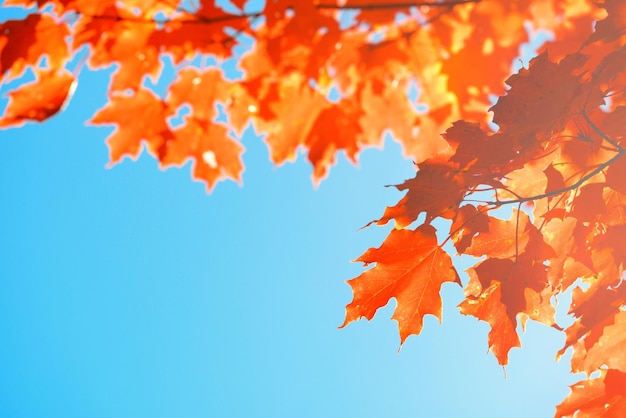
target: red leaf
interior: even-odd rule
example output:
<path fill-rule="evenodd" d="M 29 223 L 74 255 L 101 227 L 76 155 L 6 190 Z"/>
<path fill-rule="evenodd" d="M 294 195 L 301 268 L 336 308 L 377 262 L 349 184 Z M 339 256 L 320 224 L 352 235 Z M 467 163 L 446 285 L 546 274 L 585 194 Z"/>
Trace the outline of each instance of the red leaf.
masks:
<path fill-rule="evenodd" d="M 329 167 L 334 164 L 336 152 L 340 150 L 345 151 L 347 156 L 351 161 L 356 162 L 356 155 L 359 149 L 358 142 L 362 134 L 358 121 L 362 115 L 353 103 L 340 103 L 327 107 L 321 111 L 313 123 L 304 142 L 309 149 L 308 159 L 314 166 L 312 177 L 316 185 L 327 175 Z"/>
<path fill-rule="evenodd" d="M 455 246 L 459 253 L 464 253 L 471 243 L 473 238 L 477 234 L 481 234 L 489 231 L 489 225 L 490 219 L 484 212 L 484 208 L 477 208 L 471 205 L 465 205 L 460 208 L 452 223 L 450 230 Z"/>
<path fill-rule="evenodd" d="M 49 65 L 54 69 L 60 69 L 68 56 L 68 49 L 66 39 L 70 32 L 66 23 L 62 22 L 57 22 L 47 14 L 30 14 L 23 20 L 8 20 L 0 25 L 0 79 L 8 71 L 10 77 L 18 77 L 23 74 L 27 66 L 36 66 L 43 56 L 47 56 Z"/>
<path fill-rule="evenodd" d="M 615 40 L 626 33 L 626 11 L 622 0 L 604 0 L 603 2 L 598 4 L 598 6 L 604 8 L 608 13 L 607 17 L 595 24 L 595 30 L 586 43 L 595 42 L 599 40 L 610 42 Z"/>
<path fill-rule="evenodd" d="M 596 106 L 602 104 L 602 93 L 597 89 L 581 92 L 581 78 L 577 73 L 584 63 L 585 56 L 581 55 L 577 56 L 572 55 L 558 64 L 551 62 L 546 52 L 532 59 L 528 69 L 523 69 L 517 74 L 511 76 L 505 82 L 512 88 L 490 109 L 494 114 L 493 120 L 503 130 L 511 131 L 521 137 L 530 133 L 550 134 L 563 128 L 566 122 L 571 116 L 587 106 Z"/>

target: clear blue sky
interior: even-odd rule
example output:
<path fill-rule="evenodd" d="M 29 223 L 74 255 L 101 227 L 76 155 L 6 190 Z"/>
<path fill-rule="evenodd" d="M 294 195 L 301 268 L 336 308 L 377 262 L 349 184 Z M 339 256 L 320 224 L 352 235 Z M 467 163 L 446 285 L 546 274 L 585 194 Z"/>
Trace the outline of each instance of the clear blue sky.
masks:
<path fill-rule="evenodd" d="M 0 132 L 0 418 L 243 417 L 436 417 L 519 418 L 551 416 L 573 381 L 566 358 L 555 364 L 554 355 L 564 340 L 555 330 L 530 323 L 521 350 L 512 350 L 506 376 L 486 347 L 488 326 L 457 312 L 463 291 L 451 284 L 444 286 L 444 323 L 427 316 L 422 336 L 410 337 L 398 354 L 397 324 L 390 320 L 393 301 L 371 322 L 361 321 L 338 330 L 352 294 L 345 281 L 361 273 L 361 265 L 349 262 L 371 246 L 378 246 L 389 229 L 377 227 L 356 231 L 402 196 L 394 189 L 382 187 L 412 177 L 413 163 L 402 158 L 399 145 L 387 140 L 385 150 L 366 150 L 357 168 L 342 158 L 317 191 L 310 182 L 310 168 L 303 160 L 278 168 L 271 166 L 264 143 L 252 134 L 244 137 L 246 169 L 243 186 L 221 182 L 210 196 L 189 178 L 189 166 L 162 172 L 148 154 L 105 170 L 108 154 L 104 141 L 111 129 L 82 126 L 106 98 L 106 75 L 82 72 L 77 91 L 65 112 L 44 123 Z"/>

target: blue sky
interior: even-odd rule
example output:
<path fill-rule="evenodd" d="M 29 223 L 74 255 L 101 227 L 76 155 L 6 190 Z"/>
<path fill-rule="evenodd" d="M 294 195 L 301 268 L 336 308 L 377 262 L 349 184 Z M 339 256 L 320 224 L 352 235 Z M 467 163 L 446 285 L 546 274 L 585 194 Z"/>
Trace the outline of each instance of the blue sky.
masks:
<path fill-rule="evenodd" d="M 262 140 L 249 132 L 241 141 L 246 146 L 244 184 L 220 183 L 211 195 L 189 178 L 189 166 L 162 172 L 149 154 L 105 170 L 108 154 L 104 141 L 111 129 L 82 126 L 106 99 L 106 74 L 82 72 L 76 93 L 65 112 L 44 123 L 0 132 L 0 416 L 13 418 L 82 417 L 439 417 L 521 418 L 550 416 L 576 378 L 569 375 L 568 356 L 555 364 L 554 357 L 564 337 L 552 329 L 530 323 L 522 338 L 523 350 L 513 350 L 505 373 L 487 349 L 487 325 L 457 313 L 463 292 L 452 284 L 444 286 L 444 322 L 427 316 L 422 336 L 410 337 L 399 353 L 396 323 L 391 320 L 393 301 L 370 322 L 360 321 L 338 330 L 352 295 L 345 281 L 361 273 L 362 266 L 349 262 L 371 246 L 379 246 L 389 229 L 377 227 L 356 231 L 401 197 L 400 192 L 382 185 L 400 182 L 413 175 L 413 163 L 402 158 L 399 146 L 388 139 L 384 150 L 365 150 L 356 168 L 343 158 L 316 191 L 310 181 L 311 168 L 304 161 L 273 168 Z"/>

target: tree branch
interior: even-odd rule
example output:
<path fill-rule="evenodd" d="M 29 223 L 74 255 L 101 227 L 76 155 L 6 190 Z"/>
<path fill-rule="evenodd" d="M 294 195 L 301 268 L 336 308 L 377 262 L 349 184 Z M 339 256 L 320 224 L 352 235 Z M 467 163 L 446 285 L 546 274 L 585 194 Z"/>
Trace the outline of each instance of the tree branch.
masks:
<path fill-rule="evenodd" d="M 414 7 L 420 7 L 424 6 L 431 7 L 449 7 L 463 4 L 474 3 L 478 3 L 482 0 L 451 0 L 442 2 L 434 1 L 423 1 L 403 2 L 380 4 L 343 5 L 333 4 L 326 4 L 322 3 L 314 5 L 316 8 L 321 9 L 350 10 L 375 10 L 396 9 L 400 9 Z"/>
<path fill-rule="evenodd" d="M 611 165 L 624 155 L 624 150 L 620 149 L 614 157 L 599 166 L 587 174 L 571 185 L 538 195 L 525 198 L 520 198 L 503 201 L 484 201 L 485 204 L 493 205 L 497 207 L 509 204 L 514 204 L 528 202 L 554 196 L 573 190 L 583 185 L 585 182 Z"/>
<path fill-rule="evenodd" d="M 134 23 L 157 24 L 177 23 L 186 24 L 213 24 L 244 19 L 257 18 L 263 15 L 263 11 L 239 14 L 225 14 L 221 16 L 213 17 L 206 17 L 197 15 L 190 11 L 182 9 L 181 12 L 194 16 L 194 18 L 175 19 L 171 18 L 161 19 L 148 19 L 137 16 L 103 15 L 91 15 L 75 10 L 76 14 L 93 19 L 97 19 L 134 22 Z M 384 10 L 401 9 L 424 6 L 436 8 L 450 8 L 458 5 L 481 2 L 483 0 L 452 0 L 443 2 L 431 1 L 405 2 L 378 4 L 344 5 L 319 3 L 314 5 L 315 8 L 322 10 L 365 10 L 369 11 L 376 10 Z"/>

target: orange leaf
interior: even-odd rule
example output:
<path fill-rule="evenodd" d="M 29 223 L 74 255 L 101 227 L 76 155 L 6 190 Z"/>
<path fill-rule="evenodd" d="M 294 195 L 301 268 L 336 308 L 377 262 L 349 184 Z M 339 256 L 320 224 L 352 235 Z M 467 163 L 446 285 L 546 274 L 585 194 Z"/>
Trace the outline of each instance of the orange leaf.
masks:
<path fill-rule="evenodd" d="M 460 285 L 460 281 L 449 255 L 438 244 L 435 229 L 429 225 L 423 225 L 415 230 L 392 230 L 380 248 L 370 248 L 356 260 L 366 264 L 377 263 L 374 267 L 348 282 L 354 293 L 353 301 L 346 307 L 346 317 L 342 327 L 362 317 L 371 320 L 379 308 L 385 306 L 391 298 L 396 298 L 397 304 L 393 317 L 398 323 L 402 344 L 410 334 L 419 334 L 422 328 L 424 315 L 431 314 L 441 320 L 442 303 L 439 293 L 442 284 L 446 282 L 455 282 Z"/>
<path fill-rule="evenodd" d="M 179 165 L 191 158 L 193 160 L 192 177 L 196 180 L 207 182 L 207 191 L 211 191 L 217 182 L 227 178 L 240 181 L 243 170 L 243 166 L 241 158 L 244 148 L 239 142 L 229 137 L 227 129 L 223 125 L 212 123 L 191 117 L 185 117 L 185 125 L 173 131 L 174 138 L 167 142 L 163 150 L 161 162 L 163 167 L 170 165 Z"/>
<path fill-rule="evenodd" d="M 490 218 L 484 213 L 479 210 L 474 206 L 470 205 L 465 205 L 460 208 L 456 215 L 450 228 L 452 238 L 455 246 L 459 253 L 464 253 L 471 243 L 473 238 L 476 234 L 481 234 L 489 231 Z"/>
<path fill-rule="evenodd" d="M 361 114 L 354 104 L 348 101 L 344 101 L 326 108 L 321 111 L 315 120 L 304 142 L 309 149 L 308 160 L 312 163 L 314 168 L 312 177 L 316 185 L 327 175 L 329 167 L 334 164 L 336 152 L 343 149 L 351 161 L 356 162 L 356 155 L 359 150 L 358 142 L 362 134 L 358 121 Z"/>
<path fill-rule="evenodd" d="M 56 114 L 65 106 L 72 94 L 75 87 L 75 80 L 72 74 L 66 71 L 49 70 L 36 72 L 38 80 L 21 86 L 19 88 L 9 93 L 10 99 L 4 114 L 0 120 L 0 127 L 4 127 L 20 125 L 27 121 L 36 121 L 41 122 Z"/>
<path fill-rule="evenodd" d="M 177 109 L 181 105 L 186 104 L 190 105 L 194 115 L 199 119 L 209 121 L 214 119 L 217 115 L 217 109 L 214 102 L 224 100 L 226 96 L 226 84 L 221 70 L 214 68 L 210 68 L 204 71 L 191 67 L 187 67 L 178 72 L 176 80 L 169 86 L 169 93 L 166 99 L 167 104 L 173 109 Z"/>
<path fill-rule="evenodd" d="M 109 167 L 120 161 L 125 156 L 137 158 L 141 150 L 141 144 L 143 140 L 147 141 L 150 148 L 155 154 L 172 135 L 165 119 L 169 115 L 166 107 L 162 100 L 154 95 L 151 91 L 141 89 L 131 95 L 116 94 L 111 97 L 111 101 L 103 108 L 96 112 L 89 123 L 94 124 L 114 124 L 118 126 L 107 139 L 110 155 Z"/>
<path fill-rule="evenodd" d="M 477 257 L 488 254 L 490 257 L 499 258 L 506 258 L 513 257 L 517 253 L 523 252 L 529 240 L 529 235 L 526 231 L 529 221 L 528 215 L 523 212 L 514 211 L 509 220 L 503 220 L 492 217 L 488 217 L 487 231 L 481 232 L 472 239 L 472 244 L 465 251 L 465 253 Z"/>
<path fill-rule="evenodd" d="M 597 378 L 580 381 L 571 386 L 571 393 L 561 404 L 557 406 L 555 418 L 570 417 L 582 418 L 587 417 L 618 418 L 623 418 L 626 411 L 626 373 L 617 370 L 609 369 L 600 371 L 600 376 Z"/>
<path fill-rule="evenodd" d="M 612 324 L 605 326 L 602 331 L 602 336 L 587 350 L 575 350 L 572 360 L 572 369 L 576 371 L 583 371 L 589 374 L 602 367 L 606 367 L 623 371 L 626 373 L 626 311 L 614 310 L 614 317 L 611 317 Z"/>
<path fill-rule="evenodd" d="M 116 9 L 106 12 L 112 18 L 106 19 L 95 17 L 84 16 L 78 21 L 74 43 L 75 49 L 88 42 L 93 50 L 87 63 L 94 68 L 105 67 L 114 64 L 119 65 L 111 78 L 110 91 L 123 91 L 127 89 L 135 90 L 140 88 L 145 75 L 150 75 L 155 78 L 160 74 L 162 65 L 159 59 L 159 52 L 158 45 L 151 44 L 151 38 L 156 28 L 156 23 L 145 23 L 138 25 L 119 16 Z"/>
<path fill-rule="evenodd" d="M 508 317 L 506 306 L 502 301 L 501 288 L 497 282 L 493 284 L 481 292 L 479 297 L 466 298 L 459 306 L 460 312 L 466 315 L 471 315 L 490 324 L 491 328 L 488 337 L 489 345 L 489 349 L 496 357 L 500 365 L 504 365 L 508 364 L 508 354 L 511 349 L 515 347 L 522 347 L 516 331 L 517 322 L 515 318 Z"/>
<path fill-rule="evenodd" d="M 554 308 L 551 304 L 550 299 L 552 291 L 548 286 L 546 267 L 529 255 L 520 255 L 517 260 L 494 258 L 489 258 L 468 271 L 470 276 L 470 281 L 466 288 L 466 299 L 459 305 L 461 312 L 466 315 L 472 315 L 490 324 L 491 328 L 489 335 L 489 349 L 494 353 L 500 365 L 506 365 L 508 361 L 508 353 L 511 348 L 521 346 L 516 330 L 518 313 L 548 325 L 554 325 Z"/>

